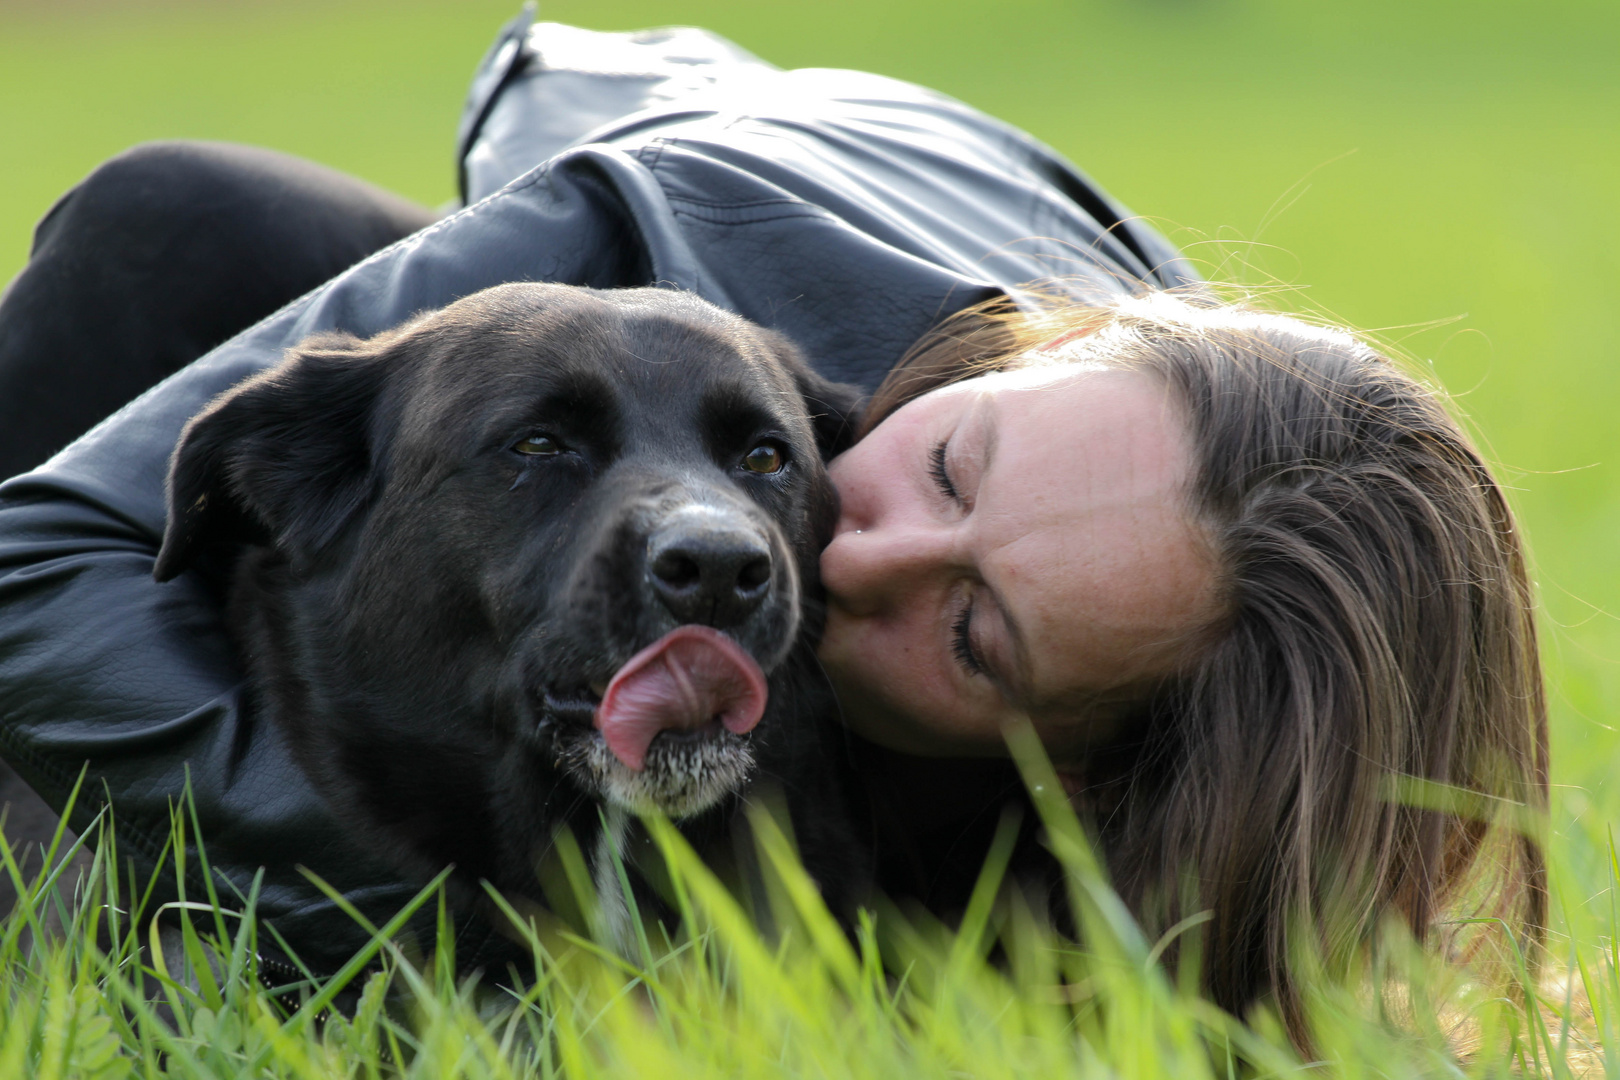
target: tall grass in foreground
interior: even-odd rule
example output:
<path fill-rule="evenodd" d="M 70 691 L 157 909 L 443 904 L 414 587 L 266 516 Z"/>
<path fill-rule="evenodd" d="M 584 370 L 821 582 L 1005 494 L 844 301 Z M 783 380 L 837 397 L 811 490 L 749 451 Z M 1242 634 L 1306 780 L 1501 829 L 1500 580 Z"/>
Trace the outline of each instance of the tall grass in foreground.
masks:
<path fill-rule="evenodd" d="M 1343 984 L 1314 980 L 1308 998 L 1317 1061 L 1304 1061 L 1264 1009 L 1242 1023 L 1202 1000 L 1188 982 L 1158 963 L 1173 935 L 1196 942 L 1196 917 L 1158 942 L 1144 937 L 1108 885 L 1044 758 L 1025 752 L 1025 772 L 1052 849 L 1063 865 L 1079 943 L 1056 934 L 1001 878 L 1013 835 L 1003 830 L 961 924 L 953 929 L 893 911 L 863 916 L 852 939 L 837 925 L 794 856 L 790 839 L 764 813 L 755 817 L 769 935 L 664 822 L 648 823 L 668 863 L 679 926 L 639 923 L 626 957 L 556 923 L 528 924 L 533 970 L 457 979 L 442 892 L 435 881 L 335 976 L 278 985 L 257 968 L 256 922 L 206 896 L 159 905 L 118 876 L 115 837 L 103 827 L 87 874 L 70 875 L 64 847 L 28 882 L 9 849 L 0 853 L 24 897 L 0 927 L 0 1077 L 373 1078 L 390 1077 L 1037 1077 L 1220 1078 L 1246 1076 L 1416 1077 L 1572 1076 L 1604 1069 L 1620 994 L 1615 951 L 1590 941 L 1553 945 L 1536 986 L 1524 973 L 1509 994 L 1415 949 L 1388 948 L 1363 975 Z M 412 914 L 438 906 L 439 948 L 425 950 L 401 929 Z M 184 859 L 186 819 L 177 813 L 172 851 Z"/>

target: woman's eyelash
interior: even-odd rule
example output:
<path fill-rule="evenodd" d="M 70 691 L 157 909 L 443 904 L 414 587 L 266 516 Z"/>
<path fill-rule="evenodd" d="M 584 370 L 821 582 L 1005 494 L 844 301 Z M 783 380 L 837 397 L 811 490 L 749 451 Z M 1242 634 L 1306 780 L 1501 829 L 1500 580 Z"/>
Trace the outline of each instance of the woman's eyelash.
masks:
<path fill-rule="evenodd" d="M 974 651 L 970 633 L 972 606 L 967 604 L 952 623 L 952 652 L 963 668 L 973 675 L 982 675 L 986 671 Z"/>
<path fill-rule="evenodd" d="M 960 497 L 946 470 L 946 441 L 942 440 L 931 449 L 930 456 L 929 474 L 941 492 L 953 502 L 960 502 Z"/>

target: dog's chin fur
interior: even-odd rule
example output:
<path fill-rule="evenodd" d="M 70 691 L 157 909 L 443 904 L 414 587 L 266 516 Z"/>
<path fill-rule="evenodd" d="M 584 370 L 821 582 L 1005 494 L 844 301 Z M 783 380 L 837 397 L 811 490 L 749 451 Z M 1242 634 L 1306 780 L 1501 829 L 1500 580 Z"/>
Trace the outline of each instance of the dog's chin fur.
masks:
<path fill-rule="evenodd" d="M 697 816 L 742 789 L 755 770 L 756 762 L 750 739 L 724 730 L 706 737 L 674 739 L 660 736 L 650 745 L 642 771 L 633 771 L 615 757 L 598 731 L 593 730 L 558 739 L 558 765 L 584 790 L 597 794 L 605 804 L 640 814 L 656 810 L 674 821 Z"/>

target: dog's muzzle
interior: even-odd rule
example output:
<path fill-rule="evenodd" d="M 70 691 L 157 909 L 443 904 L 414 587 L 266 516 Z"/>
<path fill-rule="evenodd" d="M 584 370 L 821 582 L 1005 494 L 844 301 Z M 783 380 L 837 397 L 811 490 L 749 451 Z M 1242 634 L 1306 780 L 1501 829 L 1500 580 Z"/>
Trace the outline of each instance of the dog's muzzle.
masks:
<path fill-rule="evenodd" d="M 602 642 L 607 656 L 630 654 L 606 681 L 545 689 L 540 702 L 554 744 L 556 763 L 580 785 L 610 804 L 637 811 L 657 809 L 677 819 L 706 810 L 742 787 L 755 767 L 749 734 L 765 713 L 768 694 L 766 675 L 790 653 L 800 621 L 797 566 L 771 525 L 727 496 L 684 489 L 674 499 L 669 489 L 636 505 L 605 534 L 603 550 L 614 556 L 584 561 L 589 573 L 578 584 L 598 595 L 614 590 L 626 602 L 624 622 Z"/>

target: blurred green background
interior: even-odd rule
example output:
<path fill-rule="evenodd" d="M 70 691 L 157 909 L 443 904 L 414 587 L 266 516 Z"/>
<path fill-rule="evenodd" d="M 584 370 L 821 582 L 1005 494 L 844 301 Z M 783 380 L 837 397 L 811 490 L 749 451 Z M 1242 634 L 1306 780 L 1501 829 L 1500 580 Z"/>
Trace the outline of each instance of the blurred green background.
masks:
<path fill-rule="evenodd" d="M 1269 0 L 822 0 L 814 4 L 773 0 L 549 0 L 540 16 L 606 30 L 672 23 L 704 24 L 781 66 L 858 66 L 932 85 L 1026 128 L 1066 153 L 1133 209 L 1153 219 L 1216 278 L 1283 287 L 1274 303 L 1329 314 L 1394 342 L 1450 389 L 1512 489 L 1531 540 L 1554 700 L 1560 854 L 1575 875 L 1563 901 L 1579 905 L 1597 894 L 1596 855 L 1607 823 L 1620 819 L 1620 787 L 1607 782 L 1620 757 L 1620 434 L 1615 342 L 1620 341 L 1620 5 L 1613 0 L 1364 0 L 1341 4 Z M 432 205 L 453 195 L 453 133 L 467 76 L 517 0 L 213 0 L 0 0 L 0 281 L 24 263 L 32 225 L 59 194 L 105 157 L 142 140 L 189 136 L 265 144 L 345 169 Z"/>

